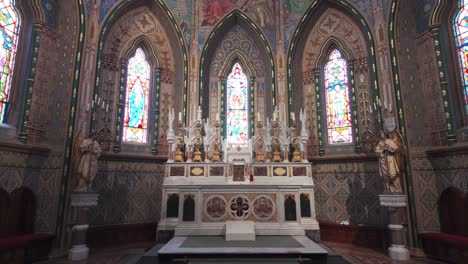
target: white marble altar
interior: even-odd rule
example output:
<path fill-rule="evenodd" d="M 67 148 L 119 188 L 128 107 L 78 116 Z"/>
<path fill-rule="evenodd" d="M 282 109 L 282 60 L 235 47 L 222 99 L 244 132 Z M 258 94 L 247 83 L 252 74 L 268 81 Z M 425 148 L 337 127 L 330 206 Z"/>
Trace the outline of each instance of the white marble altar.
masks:
<path fill-rule="evenodd" d="M 203 235 L 225 235 L 227 221 L 251 221 L 256 235 L 300 235 L 318 233 L 319 227 L 315 216 L 314 187 L 311 165 L 305 157 L 307 141 L 305 131 L 298 135 L 295 120 L 290 127 L 274 118 L 271 124 L 268 118 L 265 126 L 260 122 L 256 125 L 258 138 L 252 136 L 249 146 L 241 147 L 228 147 L 220 133 L 219 119 L 210 123 L 199 118 L 185 128 L 181 120 L 178 121 L 178 131 L 174 131 L 171 125 L 167 140 L 172 143 L 166 168 L 163 189 L 161 219 L 158 225 L 158 232 L 164 232 L 178 236 Z M 255 149 L 252 145 L 258 143 L 260 139 L 264 140 Z M 260 151 L 263 159 L 255 158 Z M 301 120 L 306 115 L 301 112 Z M 218 160 L 211 159 L 220 156 Z M 221 147 L 219 142 L 224 142 Z"/>

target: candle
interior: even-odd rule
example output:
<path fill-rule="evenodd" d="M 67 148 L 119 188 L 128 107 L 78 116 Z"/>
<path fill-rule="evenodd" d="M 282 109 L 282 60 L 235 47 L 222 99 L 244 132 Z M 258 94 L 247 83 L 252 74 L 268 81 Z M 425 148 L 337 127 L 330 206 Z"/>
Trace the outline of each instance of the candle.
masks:
<path fill-rule="evenodd" d="M 273 114 L 273 121 L 276 121 L 277 117 L 277 115 L 276 110 Z"/>
<path fill-rule="evenodd" d="M 183 113 L 179 112 L 178 119 L 180 121 L 182 121 L 182 114 Z"/>
<path fill-rule="evenodd" d="M 94 103 L 95 103 L 93 99 L 92 104 L 92 106 L 90 107 L 94 108 Z"/>
<path fill-rule="evenodd" d="M 260 114 L 261 113 L 257 112 L 257 120 L 259 123 L 260 119 Z"/>
<path fill-rule="evenodd" d="M 104 111 L 105 105 L 105 103 L 103 99 L 102 104 L 102 108 Z"/>
<path fill-rule="evenodd" d="M 109 104 L 107 104 L 106 108 L 106 112 L 108 112 L 109 106 Z"/>
<path fill-rule="evenodd" d="M 91 110 L 90 109 L 90 104 L 88 102 L 87 107 L 87 111 Z"/>
<path fill-rule="evenodd" d="M 101 98 L 99 97 L 97 102 L 98 106 L 100 104 Z"/>

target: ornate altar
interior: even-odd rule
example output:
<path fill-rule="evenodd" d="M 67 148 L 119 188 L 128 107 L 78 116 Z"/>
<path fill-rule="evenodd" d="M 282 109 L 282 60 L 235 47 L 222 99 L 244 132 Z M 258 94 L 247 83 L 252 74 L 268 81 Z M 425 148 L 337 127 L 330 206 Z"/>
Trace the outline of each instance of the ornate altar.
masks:
<path fill-rule="evenodd" d="M 299 136 L 294 121 L 291 128 L 283 122 L 277 120 L 275 111 L 272 123 L 268 118 L 265 123 L 257 121 L 255 134 L 246 147 L 230 147 L 220 133 L 220 123 L 218 119 L 211 122 L 198 118 L 184 128 L 180 115 L 176 131 L 169 125 L 168 140 L 171 147 L 165 170 L 165 179 L 163 185 L 161 220 L 158 226 L 158 232 L 175 231 L 175 236 L 198 235 L 223 235 L 226 221 L 236 220 L 240 221 L 247 220 L 255 222 L 255 232 L 259 235 L 303 235 L 307 232 L 318 232 L 319 227 L 315 217 L 314 194 L 314 186 L 312 176 L 312 168 L 305 156 L 308 136 L 303 128 Z M 301 111 L 301 120 L 305 120 L 305 116 Z"/>

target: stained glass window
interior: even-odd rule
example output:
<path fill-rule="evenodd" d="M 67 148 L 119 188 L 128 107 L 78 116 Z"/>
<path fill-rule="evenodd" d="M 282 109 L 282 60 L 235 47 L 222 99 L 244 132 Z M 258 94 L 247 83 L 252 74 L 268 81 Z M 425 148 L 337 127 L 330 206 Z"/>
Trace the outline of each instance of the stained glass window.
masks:
<path fill-rule="evenodd" d="M 458 13 L 454 19 L 454 29 L 457 43 L 458 55 L 461 68 L 461 72 L 463 81 L 463 94 L 465 105 L 465 111 L 468 115 L 468 0 L 460 0 L 460 8 Z"/>
<path fill-rule="evenodd" d="M 339 50 L 333 49 L 330 54 L 324 68 L 325 89 L 326 103 L 327 122 L 328 134 L 328 144 L 347 143 L 353 143 L 352 130 L 352 121 L 350 104 L 347 67 L 347 63 L 345 59 L 343 59 Z"/>
<path fill-rule="evenodd" d="M 2 0 L 0 3 L 0 76 L 0 123 L 4 121 L 6 110 L 11 88 L 12 76 L 14 68 L 20 25 L 20 18 L 19 13 L 15 7 L 15 0 Z"/>
<path fill-rule="evenodd" d="M 147 143 L 148 125 L 147 127 L 148 119 L 149 91 L 150 87 L 150 80 L 151 68 L 149 63 L 146 59 L 146 56 L 142 48 L 138 48 L 135 53 L 134 57 L 130 58 L 128 64 L 128 69 L 126 89 L 125 109 L 124 114 L 123 137 L 123 142 L 143 143 Z"/>
<path fill-rule="evenodd" d="M 227 101 L 226 105 L 227 109 L 226 113 L 227 117 L 226 119 L 227 125 L 227 142 L 230 147 L 244 147 L 248 145 L 248 79 L 239 63 L 237 63 L 233 66 L 232 70 L 227 79 Z"/>

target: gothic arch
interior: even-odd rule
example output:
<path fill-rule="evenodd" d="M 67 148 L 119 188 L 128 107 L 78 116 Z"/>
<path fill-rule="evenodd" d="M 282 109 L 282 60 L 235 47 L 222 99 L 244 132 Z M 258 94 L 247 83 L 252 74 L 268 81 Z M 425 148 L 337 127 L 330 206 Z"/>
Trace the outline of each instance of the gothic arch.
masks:
<path fill-rule="evenodd" d="M 374 39 L 373 34 L 366 20 L 362 15 L 359 10 L 355 8 L 352 4 L 345 1 L 333 0 L 325 0 L 321 1 L 313 1 L 312 3 L 301 19 L 294 32 L 288 48 L 287 67 L 288 92 L 289 102 L 288 107 L 289 111 L 298 111 L 298 109 L 292 109 L 292 102 L 294 97 L 293 92 L 293 87 L 301 87 L 300 80 L 302 73 L 294 69 L 293 61 L 297 61 L 298 55 L 303 53 L 305 44 L 304 38 L 310 35 L 313 28 L 316 23 L 327 9 L 334 9 L 344 14 L 357 28 L 358 33 L 362 36 L 366 44 L 362 47 L 365 49 L 360 52 L 367 54 L 367 63 L 361 66 L 372 70 L 369 81 L 372 87 L 373 100 L 379 102 L 378 76 L 376 70 L 376 61 Z M 380 127 L 380 105 L 377 105 L 377 112 L 378 114 L 376 127 Z M 344 43 L 351 41 L 342 41 Z M 293 79 L 293 73 L 295 76 Z M 306 76 L 305 78 L 310 78 Z"/>
<path fill-rule="evenodd" d="M 438 0 L 432 14 L 429 26 L 435 42 L 435 48 L 439 58 L 442 62 L 442 67 L 438 67 L 440 71 L 445 73 L 444 77 L 440 76 L 441 88 L 444 91 L 442 99 L 447 106 L 445 108 L 446 115 L 448 112 L 447 124 L 452 124 L 452 133 L 449 127 L 449 142 L 450 140 L 450 135 L 460 128 L 468 125 L 468 113 L 466 113 L 466 104 L 464 96 L 464 86 L 457 47 L 457 43 L 453 23 L 454 19 L 458 12 L 460 0 Z M 443 83 L 447 83 L 445 88 Z"/>
<path fill-rule="evenodd" d="M 6 111 L 4 122 L 16 125 L 20 117 L 25 111 L 25 97 L 30 93 L 24 88 L 26 85 L 26 81 L 30 62 L 28 56 L 29 51 L 31 50 L 34 42 L 32 38 L 33 26 L 33 20 L 43 21 L 43 16 L 41 16 L 42 8 L 35 3 L 22 0 L 16 0 L 15 6 L 20 16 L 21 22 L 17 44 L 16 55 L 14 67 L 14 71 L 12 77 L 9 99 L 10 109 Z"/>
<path fill-rule="evenodd" d="M 142 48 L 147 55 L 147 59 L 149 59 L 151 65 L 156 66 L 162 65 L 161 64 L 161 63 L 156 49 L 150 43 L 150 39 L 149 41 L 148 37 L 143 35 L 138 37 L 134 40 L 126 47 L 122 49 L 119 58 L 126 59 L 133 57 L 135 53 L 137 48 Z"/>
<path fill-rule="evenodd" d="M 185 85 L 187 71 L 176 70 L 186 67 L 186 58 L 183 54 L 184 49 L 179 45 L 174 45 L 180 41 L 170 19 L 161 3 L 140 0 L 129 3 L 123 3 L 112 11 L 104 23 L 99 41 L 97 71 L 93 99 L 100 101 L 104 100 L 106 107 L 93 109 L 92 124 L 91 128 L 97 131 L 104 129 L 108 129 L 115 139 L 112 147 L 115 152 L 124 151 L 130 152 L 163 153 L 167 150 L 166 134 L 169 120 L 168 113 L 172 107 L 177 112 L 185 112 L 185 96 L 186 92 Z M 143 49 L 151 66 L 150 90 L 149 97 L 150 106 L 147 122 L 149 137 L 147 142 L 141 145 L 123 142 L 121 136 L 123 130 L 122 123 L 123 117 L 120 109 L 125 102 L 123 98 L 126 89 L 127 65 L 128 60 L 139 46 Z"/>
<path fill-rule="evenodd" d="M 238 51 L 233 51 L 228 57 L 228 58 L 221 67 L 219 72 L 219 76 L 227 77 L 227 76 L 235 63 L 239 62 L 243 68 L 247 70 L 249 74 L 247 74 L 249 78 L 255 78 L 255 71 L 252 64 L 251 64 L 249 60 L 246 59 L 244 54 L 242 54 Z"/>
<path fill-rule="evenodd" d="M 184 120 L 186 113 L 186 103 L 188 84 L 188 64 L 187 47 L 179 26 L 171 12 L 168 8 L 163 0 L 150 1 L 140 0 L 132 0 L 130 1 L 122 1 L 113 8 L 106 16 L 102 24 L 99 39 L 99 47 L 97 55 L 96 79 L 95 82 L 94 95 L 99 91 L 99 78 L 106 59 L 103 48 L 104 44 L 116 22 L 127 13 L 138 8 L 145 7 L 149 10 L 160 24 L 164 32 L 171 43 L 170 47 L 173 53 L 173 76 L 168 76 L 176 82 L 174 87 L 183 87 L 176 90 L 176 98 L 180 98 L 181 102 L 177 101 L 174 102 L 175 111 L 182 111 Z M 174 69 L 184 69 L 181 71 L 174 71 Z M 92 129 L 94 122 L 92 120 Z M 152 42 L 147 39 L 150 44 Z M 162 78 L 166 77 L 163 74 Z M 173 44 L 178 43 L 178 45 Z"/>
<path fill-rule="evenodd" d="M 289 112 L 299 112 L 302 107 L 307 113 L 306 129 L 310 131 L 309 148 L 314 155 L 323 155 L 327 153 L 348 153 L 353 151 L 358 152 L 373 152 L 376 133 L 380 126 L 380 110 L 379 106 L 375 53 L 372 35 L 364 19 L 359 16 L 359 12 L 353 12 L 352 6 L 344 3 L 329 0 L 314 2 L 298 27 L 289 48 L 287 66 L 289 106 Z M 346 146 L 344 144 L 332 146 L 326 143 L 325 136 L 326 119 L 324 114 L 326 109 L 325 99 L 324 66 L 329 52 L 332 47 L 338 48 L 348 63 L 347 71 L 350 92 L 353 134 L 353 143 Z M 314 12 L 313 16 L 308 12 Z M 296 102 L 293 107 L 292 101 Z"/>
<path fill-rule="evenodd" d="M 209 94 L 212 87 L 210 83 L 210 68 L 215 56 L 216 49 L 221 43 L 228 32 L 234 28 L 238 28 L 244 32 L 252 41 L 253 45 L 258 49 L 258 54 L 254 54 L 260 57 L 264 68 L 263 74 L 255 73 L 256 78 L 263 75 L 261 79 L 257 79 L 257 81 L 263 80 L 262 84 L 256 88 L 265 90 L 265 94 L 273 94 L 270 101 L 265 107 L 267 116 L 276 103 L 275 74 L 275 70 L 274 59 L 270 45 L 266 37 L 258 26 L 247 16 L 239 10 L 235 9 L 228 14 L 215 26 L 206 40 L 200 56 L 200 73 L 199 96 L 199 104 L 203 106 L 203 116 L 207 118 L 209 111 L 207 104 L 202 103 L 209 99 Z M 242 54 L 244 58 L 250 58 L 249 54 Z M 229 51 L 228 58 L 232 51 Z M 254 68 L 256 64 L 252 63 Z M 266 81 L 271 79 L 271 82 Z"/>

